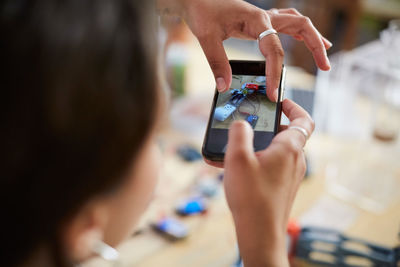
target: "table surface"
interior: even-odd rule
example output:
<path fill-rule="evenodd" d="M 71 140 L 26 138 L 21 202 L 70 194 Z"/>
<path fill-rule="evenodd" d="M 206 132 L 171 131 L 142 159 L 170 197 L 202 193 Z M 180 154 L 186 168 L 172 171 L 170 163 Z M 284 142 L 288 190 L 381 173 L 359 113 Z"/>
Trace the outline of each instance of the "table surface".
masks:
<path fill-rule="evenodd" d="M 188 163 L 179 158 L 175 153 L 176 147 L 182 144 L 191 144 L 200 149 L 202 132 L 196 135 L 177 129 L 172 117 L 160 136 L 165 160 L 155 199 L 144 216 L 139 226 L 140 233 L 131 237 L 119 247 L 122 266 L 229 266 L 236 260 L 237 254 L 236 239 L 232 219 L 224 197 L 222 187 L 218 195 L 209 201 L 209 211 L 203 215 L 181 218 L 189 228 L 190 234 L 187 239 L 176 242 L 169 242 L 151 229 L 149 223 L 165 215 L 174 215 L 174 206 L 180 198 L 188 195 L 194 182 L 204 176 L 215 177 L 223 171 L 208 166 L 202 161 Z M 376 158 L 365 159 L 367 162 L 358 163 L 358 169 L 371 167 L 384 173 L 390 172 L 396 184 L 400 186 L 400 164 L 393 162 L 393 158 L 400 157 L 399 144 L 382 144 L 377 141 L 369 140 L 364 143 L 351 139 L 336 137 L 317 132 L 309 141 L 305 149 L 310 165 L 311 174 L 301 185 L 290 216 L 300 221 L 309 221 L 312 216 L 321 217 L 320 221 L 324 222 L 324 216 L 329 220 L 332 215 L 322 209 L 333 209 L 333 213 L 347 217 L 347 223 L 340 226 L 347 235 L 359 238 L 385 246 L 394 246 L 398 244 L 398 235 L 400 223 L 400 203 L 398 198 L 400 187 L 394 188 L 391 200 L 385 209 L 379 213 L 368 211 L 349 201 L 345 201 L 330 193 L 327 178 L 327 171 L 333 163 L 346 170 L 346 162 L 354 162 L 360 147 L 368 146 L 369 150 L 379 155 L 379 160 L 385 164 L 375 168 Z M 191 56 L 187 70 L 188 80 L 185 88 L 191 88 L 186 97 L 198 105 L 200 121 L 206 122 L 211 103 L 214 80 L 198 44 L 190 43 L 188 50 Z M 297 69 L 289 68 L 287 85 L 299 88 L 313 88 L 314 77 Z M 240 51 L 229 49 L 229 58 L 245 58 L 258 59 L 252 55 L 245 55 Z M 83 266 L 111 266 L 97 257 Z M 389 170 L 386 163 L 394 167 Z M 340 217 L 338 223 L 343 224 Z M 361 161 L 364 155 L 359 155 Z"/>

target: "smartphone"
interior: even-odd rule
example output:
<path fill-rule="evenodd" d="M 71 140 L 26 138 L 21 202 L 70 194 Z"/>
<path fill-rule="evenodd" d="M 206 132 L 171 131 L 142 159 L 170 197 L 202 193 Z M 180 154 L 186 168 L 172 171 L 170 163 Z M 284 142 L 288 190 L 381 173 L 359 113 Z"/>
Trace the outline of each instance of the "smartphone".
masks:
<path fill-rule="evenodd" d="M 285 68 L 283 65 L 278 92 L 278 99 L 277 103 L 271 102 L 266 95 L 265 61 L 245 61 L 233 60 L 229 61 L 232 71 L 232 83 L 230 88 L 224 93 L 219 93 L 216 89 L 214 97 L 204 141 L 202 149 L 202 153 L 205 158 L 212 161 L 223 161 L 226 150 L 228 138 L 228 130 L 231 124 L 235 120 L 244 120 L 248 122 L 254 130 L 254 151 L 264 150 L 271 142 L 273 138 L 277 133 L 279 128 L 282 110 L 282 101 L 284 92 Z"/>

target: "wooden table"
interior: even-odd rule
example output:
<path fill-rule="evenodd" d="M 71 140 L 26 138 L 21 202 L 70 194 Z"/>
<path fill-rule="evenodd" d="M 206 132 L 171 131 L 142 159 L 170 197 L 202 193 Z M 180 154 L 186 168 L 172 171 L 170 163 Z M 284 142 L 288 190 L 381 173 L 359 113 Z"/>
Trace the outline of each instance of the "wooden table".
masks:
<path fill-rule="evenodd" d="M 222 190 L 219 195 L 210 201 L 210 207 L 207 214 L 185 218 L 181 219 L 190 228 L 190 236 L 185 240 L 173 243 L 164 239 L 148 227 L 148 223 L 163 214 L 173 215 L 174 204 L 182 196 L 187 195 L 188 189 L 200 172 L 206 168 L 203 162 L 186 163 L 172 153 L 167 155 L 164 168 L 165 172 L 160 179 L 161 187 L 173 187 L 159 194 L 145 216 L 142 231 L 139 235 L 130 238 L 119 247 L 123 266 L 230 266 L 235 260 L 237 256 L 236 241 L 233 225 L 229 210 L 226 204 Z M 310 140 L 306 148 L 307 154 L 312 161 L 313 173 L 302 184 L 298 193 L 292 212 L 292 217 L 299 219 L 323 197 L 333 198 L 326 190 L 325 176 L 326 166 L 332 158 L 332 152 L 338 149 L 343 144 L 340 139 L 324 135 L 315 135 Z M 386 246 L 395 246 L 398 242 L 397 234 L 399 230 L 400 216 L 400 204 L 397 200 L 381 214 L 375 214 L 361 209 L 354 205 L 350 205 L 359 214 L 344 232 L 348 235 Z M 170 144 L 165 150 L 168 151 L 177 144 L 181 143 L 186 138 L 175 133 L 170 132 L 165 134 L 165 140 L 169 140 Z M 102 261 L 97 259 L 86 266 L 109 266 Z M 206 175 L 217 174 L 221 171 L 211 168 Z M 335 199 L 335 201 L 347 204 L 340 200 Z"/>
<path fill-rule="evenodd" d="M 191 163 L 184 162 L 174 152 L 178 144 L 189 143 L 200 149 L 203 132 L 195 136 L 175 129 L 172 122 L 166 126 L 161 136 L 165 159 L 163 172 L 154 202 L 144 216 L 140 225 L 141 233 L 131 237 L 118 248 L 121 254 L 121 260 L 122 266 L 172 266 L 177 267 L 216 266 L 229 266 L 236 260 L 237 254 L 236 239 L 232 219 L 224 198 L 222 187 L 220 192 L 215 198 L 211 199 L 208 214 L 184 218 L 181 220 L 190 228 L 190 236 L 185 240 L 174 243 L 166 240 L 151 229 L 148 224 L 163 215 L 174 215 L 174 206 L 181 197 L 188 195 L 195 180 L 202 176 L 217 176 L 221 170 L 206 166 L 202 161 Z M 301 221 L 308 212 L 324 198 L 328 198 L 335 202 L 348 206 L 357 214 L 346 227 L 343 231 L 348 235 L 361 238 L 384 246 L 395 246 L 398 242 L 398 237 L 400 218 L 400 201 L 396 200 L 380 214 L 372 213 L 338 199 L 327 192 L 326 174 L 328 165 L 339 158 L 343 161 L 354 159 L 354 155 L 350 151 L 361 146 L 356 140 L 348 140 L 320 133 L 316 133 L 309 141 L 305 150 L 310 161 L 311 175 L 302 183 L 292 210 L 292 217 Z M 207 116 L 211 102 L 213 78 L 197 44 L 193 44 L 190 48 L 192 58 L 196 63 L 189 63 L 188 72 L 190 78 L 186 87 L 193 89 L 188 94 L 187 98 L 195 98 L 202 90 L 206 91 L 205 104 L 198 104 L 204 106 L 203 115 Z M 312 87 L 313 77 L 291 68 L 288 75 L 288 84 L 297 83 L 296 87 Z M 399 144 L 393 144 L 392 152 L 380 155 L 382 160 L 400 159 Z M 100 259 L 94 259 L 83 266 L 112 266 Z M 239 58 L 245 57 L 240 52 L 230 50 L 230 57 Z M 378 150 L 382 144 L 372 141 L 367 146 Z M 396 167 L 396 178 L 400 184 L 400 163 Z M 359 162 L 359 168 L 366 166 L 372 162 Z M 201 77 L 202 83 L 196 83 L 199 79 L 192 76 Z M 394 190 L 400 195 L 400 186 Z"/>

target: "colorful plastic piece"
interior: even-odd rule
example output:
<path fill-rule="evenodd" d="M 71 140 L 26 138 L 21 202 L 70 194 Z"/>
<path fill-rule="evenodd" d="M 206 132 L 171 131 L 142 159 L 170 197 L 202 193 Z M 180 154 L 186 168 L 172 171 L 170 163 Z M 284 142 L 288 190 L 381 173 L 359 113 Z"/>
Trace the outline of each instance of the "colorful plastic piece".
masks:
<path fill-rule="evenodd" d="M 202 157 L 201 155 L 196 148 L 187 145 L 183 145 L 179 147 L 178 146 L 177 152 L 180 157 L 184 160 L 188 162 L 196 161 L 201 159 Z"/>
<path fill-rule="evenodd" d="M 178 220 L 174 218 L 170 217 L 165 217 L 160 220 L 152 225 L 155 230 L 160 233 L 167 238 L 174 241 L 186 238 L 188 235 L 188 230 L 186 226 Z"/>
<path fill-rule="evenodd" d="M 190 198 L 186 200 L 185 200 L 177 206 L 176 211 L 179 215 L 185 215 L 183 216 L 189 215 L 193 215 L 203 213 L 205 213 L 207 209 L 205 201 L 203 198 Z"/>

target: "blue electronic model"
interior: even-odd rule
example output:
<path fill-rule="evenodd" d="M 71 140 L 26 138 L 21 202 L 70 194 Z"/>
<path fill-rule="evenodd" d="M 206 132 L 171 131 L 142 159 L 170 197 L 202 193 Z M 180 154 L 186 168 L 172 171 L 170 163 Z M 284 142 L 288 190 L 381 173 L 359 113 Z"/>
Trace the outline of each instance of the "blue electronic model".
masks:
<path fill-rule="evenodd" d="M 259 117 L 256 115 L 251 115 L 247 116 L 246 120 L 252 127 L 254 129 L 257 123 Z"/>
<path fill-rule="evenodd" d="M 184 201 L 177 206 L 176 211 L 179 215 L 185 215 L 183 216 L 189 215 L 193 215 L 206 212 L 207 211 L 207 207 L 204 199 L 202 198 L 194 197 L 196 198 L 190 198 Z"/>

